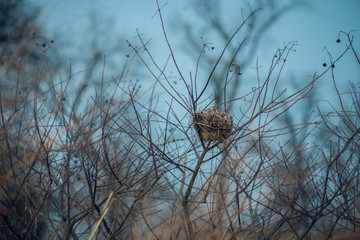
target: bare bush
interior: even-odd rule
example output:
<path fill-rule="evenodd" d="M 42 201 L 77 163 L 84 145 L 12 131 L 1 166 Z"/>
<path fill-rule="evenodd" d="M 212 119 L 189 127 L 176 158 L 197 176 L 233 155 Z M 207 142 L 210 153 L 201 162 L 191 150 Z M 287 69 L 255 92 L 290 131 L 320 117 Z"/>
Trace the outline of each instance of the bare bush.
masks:
<path fill-rule="evenodd" d="M 66 77 L 54 77 L 47 55 L 51 48 L 43 50 L 33 82 L 20 97 L 20 86 L 8 92 L 6 97 L 0 92 L 1 133 L 0 138 L 1 179 L 0 184 L 0 237 L 6 239 L 199 239 L 323 239 L 355 236 L 359 230 L 359 94 L 355 85 L 351 85 L 348 94 L 339 93 L 334 75 L 334 65 L 346 54 L 353 54 L 359 63 L 351 33 L 341 33 L 348 41 L 342 52 L 336 59 L 330 58 L 331 65 L 296 90 L 291 91 L 282 86 L 282 75 L 289 57 L 296 47 L 296 42 L 287 43 L 275 53 L 265 78 L 257 77 L 257 86 L 240 96 L 229 99 L 217 95 L 227 96 L 230 84 L 239 73 L 232 70 L 233 62 L 222 60 L 239 32 L 260 12 L 249 8 L 247 16 L 225 43 L 220 55 L 211 67 L 205 82 L 199 79 L 198 70 L 207 48 L 206 43 L 199 51 L 195 73 L 186 78 L 181 70 L 171 44 L 168 39 L 162 9 L 158 3 L 157 12 L 170 55 L 170 64 L 175 68 L 180 81 L 178 85 L 169 79 L 163 66 L 159 66 L 142 34 L 137 35 L 138 46 L 128 40 L 130 53 L 141 61 L 155 82 L 149 92 L 150 101 L 141 101 L 140 85 L 126 81 L 127 65 L 119 78 L 107 78 L 106 73 L 107 59 L 104 55 L 102 74 L 94 95 L 84 95 L 84 88 L 73 87 L 74 74 L 70 63 Z M 327 75 L 331 75 L 338 97 L 340 109 L 336 108 L 330 113 L 319 110 L 316 118 L 300 124 L 291 121 L 293 106 L 309 97 L 318 80 Z M 213 96 L 208 89 L 214 81 L 214 74 L 219 66 L 225 71 L 223 84 Z M 157 89 L 163 92 L 164 99 L 170 99 L 165 112 L 158 109 L 165 102 L 155 96 Z M 236 51 L 229 51 L 234 61 L 245 41 L 238 43 Z M 319 135 L 323 136 L 321 141 L 307 141 Z M 351 106 L 344 103 L 346 95 L 351 99 Z M 15 71 L 10 63 L 4 71 Z M 229 103 L 237 107 L 230 111 Z M 81 106 L 80 99 L 88 103 Z"/>

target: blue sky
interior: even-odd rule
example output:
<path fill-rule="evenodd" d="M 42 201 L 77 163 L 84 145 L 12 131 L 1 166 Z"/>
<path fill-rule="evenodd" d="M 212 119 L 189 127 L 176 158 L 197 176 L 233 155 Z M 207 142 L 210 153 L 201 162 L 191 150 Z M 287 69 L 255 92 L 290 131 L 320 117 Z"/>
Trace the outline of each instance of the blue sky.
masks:
<path fill-rule="evenodd" d="M 91 18 L 96 17 L 101 24 L 106 24 L 110 31 L 110 36 L 125 35 L 129 37 L 136 35 L 136 29 L 138 29 L 155 42 L 159 41 L 163 38 L 157 16 L 153 20 L 152 17 L 156 10 L 156 4 L 155 0 L 114 0 L 102 1 L 98 0 L 84 1 L 86 0 L 72 1 L 67 0 L 61 1 L 51 1 L 42 1 L 40 5 L 43 9 L 40 22 L 45 26 L 47 35 L 54 35 L 54 33 L 60 33 L 63 38 L 73 38 L 80 33 L 88 32 L 90 36 L 89 22 Z M 332 45 L 336 39 L 339 30 L 347 31 L 354 30 L 360 30 L 360 1 L 356 0 L 317 0 L 311 2 L 313 8 L 300 8 L 287 14 L 276 24 L 269 30 L 272 41 L 264 43 L 264 48 L 269 49 L 276 48 L 279 43 L 297 40 L 302 48 L 306 48 L 310 52 L 315 52 L 325 46 Z M 171 17 L 176 16 L 175 12 L 189 12 L 188 6 L 192 1 L 180 1 L 170 0 L 162 3 L 168 3 L 163 9 L 166 20 L 170 21 L 174 21 Z M 238 2 L 228 0 L 223 3 L 232 8 Z M 181 18 L 175 21 L 183 21 Z M 192 16 L 188 13 L 186 16 Z M 108 19 L 110 22 L 105 23 Z"/>
<path fill-rule="evenodd" d="M 165 44 L 158 17 L 152 18 L 156 11 L 156 0 L 110 0 L 106 1 L 94 0 L 81 0 L 75 1 L 65 0 L 63 1 L 42 1 L 43 10 L 40 21 L 44 28 L 44 34 L 63 47 L 61 53 L 65 59 L 72 58 L 75 65 L 77 61 L 83 61 L 92 51 L 90 43 L 95 40 L 100 43 L 101 50 L 105 54 L 115 55 L 114 51 L 121 52 L 121 57 L 129 50 L 126 46 L 125 40 L 133 40 L 136 35 L 136 28 L 140 31 L 146 39 L 151 39 L 151 51 L 153 55 L 162 66 L 169 54 Z M 324 70 L 322 63 L 327 60 L 325 46 L 335 57 L 344 49 L 346 42 L 344 36 L 339 37 L 343 40 L 340 44 L 336 43 L 339 31 L 359 30 L 354 32 L 355 40 L 354 46 L 360 50 L 360 0 L 318 0 L 311 2 L 311 8 L 300 8 L 287 14 L 264 34 L 264 40 L 260 42 L 260 47 L 256 54 L 253 67 L 257 58 L 266 69 L 275 51 L 287 42 L 297 41 L 296 52 L 290 57 L 284 74 L 285 79 L 287 74 L 299 78 L 310 79 L 313 74 Z M 191 0 L 183 1 L 170 0 L 160 2 L 161 5 L 167 3 L 163 10 L 164 17 L 170 40 L 178 57 L 180 66 L 184 72 L 194 71 L 194 59 L 189 58 L 188 54 L 181 51 L 181 29 L 172 29 L 171 22 L 193 21 L 195 28 L 199 23 L 190 6 Z M 349 81 L 359 83 L 360 75 L 360 67 L 354 60 L 354 55 L 348 54 L 336 67 L 336 75 L 344 92 Z M 225 22 L 239 10 L 238 1 L 224 0 L 223 7 L 228 15 L 223 17 Z M 319 86 L 331 89 L 331 85 L 326 85 L 329 79 L 325 77 L 323 82 L 319 82 Z M 247 74 L 254 75 L 255 71 L 249 68 Z M 121 41 L 114 49 L 113 41 Z M 98 28 L 93 27 L 93 23 L 98 23 Z M 216 46 L 216 38 L 211 42 Z M 180 17 L 186 15 L 186 20 Z M 124 58 L 118 61 L 126 61 Z"/>

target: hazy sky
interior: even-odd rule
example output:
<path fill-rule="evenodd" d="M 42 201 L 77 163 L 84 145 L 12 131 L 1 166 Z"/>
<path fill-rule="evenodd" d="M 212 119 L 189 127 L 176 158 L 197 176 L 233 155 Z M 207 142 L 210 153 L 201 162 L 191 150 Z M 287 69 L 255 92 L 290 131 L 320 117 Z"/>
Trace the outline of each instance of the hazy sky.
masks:
<path fill-rule="evenodd" d="M 129 50 L 124 43 L 126 39 L 132 41 L 136 35 L 136 28 L 140 31 L 146 39 L 151 39 L 151 50 L 154 56 L 162 63 L 170 54 L 165 46 L 160 24 L 157 16 L 153 17 L 156 11 L 156 0 L 110 0 L 106 1 L 98 0 L 80 0 L 76 1 L 64 0 L 62 1 L 42 1 L 43 10 L 41 20 L 45 27 L 45 34 L 64 47 L 63 52 L 64 58 L 71 58 L 76 60 L 78 56 L 85 56 L 92 51 L 89 45 L 92 41 L 99 41 L 104 54 L 113 54 L 113 41 L 121 41 L 118 50 L 125 52 Z M 311 8 L 300 8 L 287 14 L 267 31 L 255 58 L 265 65 L 270 61 L 276 49 L 281 48 L 286 42 L 297 41 L 296 52 L 289 59 L 285 73 L 294 74 L 299 78 L 306 77 L 310 78 L 314 73 L 324 70 L 322 63 L 328 60 L 324 46 L 336 57 L 344 48 L 346 43 L 344 35 L 340 37 L 343 41 L 339 44 L 335 42 L 340 30 L 347 32 L 354 30 L 355 41 L 354 46 L 360 50 L 360 0 L 313 0 Z M 168 30 L 169 38 L 178 55 L 180 64 L 186 73 L 194 70 L 194 63 L 190 61 L 187 54 L 181 51 L 181 29 L 171 29 L 171 23 L 189 21 L 197 27 L 196 14 L 191 9 L 191 1 L 168 0 L 159 2 L 167 5 L 162 9 Z M 349 54 L 336 67 L 338 78 L 346 87 L 347 82 L 351 81 L 359 83 L 360 67 L 354 60 L 353 55 Z M 223 5 L 225 10 L 229 12 L 229 16 L 224 16 L 225 19 L 238 11 L 238 1 L 224 0 Z M 248 69 L 249 74 L 255 74 L 254 70 Z M 186 15 L 186 19 L 179 18 Z M 94 27 L 95 23 L 99 26 Z"/>

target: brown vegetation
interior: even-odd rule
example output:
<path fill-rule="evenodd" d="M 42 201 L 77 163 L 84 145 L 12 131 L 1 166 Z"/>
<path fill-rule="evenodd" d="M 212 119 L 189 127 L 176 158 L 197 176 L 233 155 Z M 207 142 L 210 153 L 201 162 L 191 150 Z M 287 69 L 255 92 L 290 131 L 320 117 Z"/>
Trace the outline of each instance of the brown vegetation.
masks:
<path fill-rule="evenodd" d="M 195 74 L 187 78 L 181 71 L 171 44 L 168 40 L 161 8 L 158 4 L 158 14 L 174 68 L 181 83 L 173 83 L 153 57 L 142 35 L 138 34 L 139 46 L 128 42 L 132 62 L 135 57 L 142 63 L 154 80 L 150 94 L 150 101 L 142 102 L 140 85 L 127 81 L 129 66 L 125 66 L 119 78 L 106 78 L 106 56 L 99 84 L 94 86 L 95 94 L 91 94 L 90 86 L 77 84 L 71 63 L 65 74 L 54 74 L 48 55 L 51 48 L 40 48 L 39 58 L 33 59 L 22 53 L 2 60 L 0 81 L 0 239 L 270 239 L 344 239 L 358 236 L 360 225 L 360 151 L 360 93 L 357 85 L 350 84 L 348 92 L 343 93 L 338 89 L 333 66 L 349 53 L 360 64 L 351 33 L 340 33 L 345 43 L 341 54 L 335 58 L 329 57 L 330 66 L 294 91 L 286 91 L 282 83 L 282 72 L 297 43 L 289 43 L 276 52 L 265 78 L 257 77 L 255 87 L 237 97 L 228 86 L 240 76 L 232 70 L 238 54 L 246 40 L 238 42 L 236 50 L 228 58 L 223 54 L 233 47 L 233 40 L 259 11 L 249 8 L 247 16 L 229 38 L 217 59 L 211 67 L 205 82 L 199 81 L 198 70 L 208 46 L 204 44 L 198 57 Z M 316 115 L 303 122 L 294 121 L 293 105 L 300 103 L 312 105 L 314 87 L 322 77 L 331 77 L 339 105 L 330 112 L 316 111 Z M 165 111 L 160 111 L 155 92 L 159 88 L 170 100 Z M 219 66 L 226 71 L 221 81 L 214 77 Z M 211 84 L 220 86 L 214 95 L 208 90 Z M 39 49 L 33 41 L 25 41 L 26 47 Z M 23 37 L 33 39 L 33 34 Z"/>

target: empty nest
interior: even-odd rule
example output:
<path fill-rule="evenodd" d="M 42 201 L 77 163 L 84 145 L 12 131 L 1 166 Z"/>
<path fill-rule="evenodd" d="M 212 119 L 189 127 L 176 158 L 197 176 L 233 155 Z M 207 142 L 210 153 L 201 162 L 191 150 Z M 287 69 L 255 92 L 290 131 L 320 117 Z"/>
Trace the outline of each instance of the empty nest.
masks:
<path fill-rule="evenodd" d="M 222 142 L 228 138 L 231 134 L 233 125 L 232 118 L 230 114 L 220 111 L 215 108 L 210 108 L 212 109 L 203 110 L 199 112 L 195 113 L 194 120 L 194 126 L 200 137 L 203 141 L 209 142 L 213 141 L 214 142 Z"/>

